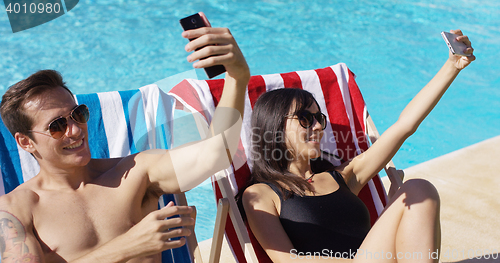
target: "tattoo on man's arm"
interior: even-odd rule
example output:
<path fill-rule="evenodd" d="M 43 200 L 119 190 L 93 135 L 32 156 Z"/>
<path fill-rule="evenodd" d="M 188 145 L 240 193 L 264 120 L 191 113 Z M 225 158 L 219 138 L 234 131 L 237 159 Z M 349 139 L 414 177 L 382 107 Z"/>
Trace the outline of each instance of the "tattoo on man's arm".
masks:
<path fill-rule="evenodd" d="M 25 228 L 19 220 L 15 216 L 8 212 L 4 211 L 0 211 L 0 243 L 1 263 L 8 263 L 27 262 L 36 263 L 40 262 L 39 257 L 32 254 L 26 244 L 26 232 Z"/>

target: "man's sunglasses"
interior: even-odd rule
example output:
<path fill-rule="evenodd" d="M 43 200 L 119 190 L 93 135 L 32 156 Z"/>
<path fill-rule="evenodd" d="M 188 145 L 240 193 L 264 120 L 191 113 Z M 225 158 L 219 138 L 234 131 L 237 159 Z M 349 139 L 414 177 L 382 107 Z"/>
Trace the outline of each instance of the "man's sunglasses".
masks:
<path fill-rule="evenodd" d="M 322 131 L 326 128 L 327 120 L 326 122 L 326 117 L 323 113 L 319 112 L 315 113 L 314 114 L 306 110 L 302 110 L 292 115 L 288 115 L 284 117 L 297 116 L 298 119 L 301 126 L 306 129 L 312 127 L 314 123 L 314 118 L 319 122 L 322 127 Z"/>
<path fill-rule="evenodd" d="M 61 138 L 66 132 L 68 125 L 68 118 L 72 119 L 76 122 L 80 124 L 88 123 L 89 115 L 89 110 L 87 106 L 83 104 L 75 106 L 72 110 L 68 117 L 59 117 L 48 124 L 48 129 L 49 133 L 30 130 L 30 132 L 33 132 L 42 134 L 49 135 L 55 139 Z"/>

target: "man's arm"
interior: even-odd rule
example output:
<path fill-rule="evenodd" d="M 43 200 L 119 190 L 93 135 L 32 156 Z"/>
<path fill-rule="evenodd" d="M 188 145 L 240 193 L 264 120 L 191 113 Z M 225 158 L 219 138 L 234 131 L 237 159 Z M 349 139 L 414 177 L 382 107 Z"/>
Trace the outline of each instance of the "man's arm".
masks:
<path fill-rule="evenodd" d="M 205 27 L 183 32 L 182 37 L 193 40 L 186 45 L 186 52 L 195 51 L 186 58 L 191 62 L 196 61 L 192 66 L 199 68 L 223 64 L 227 70 L 223 92 L 210 126 L 211 137 L 197 143 L 167 151 L 149 151 L 136 155 L 136 161 L 138 165 L 143 165 L 151 183 L 161 192 L 168 193 L 184 192 L 199 184 L 216 172 L 228 167 L 237 149 L 239 141 L 246 89 L 250 76 L 249 68 L 233 36 L 227 28 L 219 28 Z"/>
<path fill-rule="evenodd" d="M 16 216 L 12 212 L 5 210 L 0 210 L 0 241 L 3 245 L 3 248 L 1 252 L 1 262 L 5 263 L 14 262 L 24 262 L 30 258 L 32 260 L 27 262 L 43 262 L 42 250 L 40 245 L 33 233 L 33 228 L 31 223 L 24 223 Z M 21 218 L 24 216 L 18 216 Z"/>
<path fill-rule="evenodd" d="M 32 212 L 34 205 L 38 200 L 38 195 L 29 190 L 22 190 L 16 189 L 12 193 L 0 196 L 0 243 L 4 245 L 1 251 L 1 263 L 14 262 L 25 262 L 28 258 L 32 260 L 26 262 L 44 262 L 43 257 L 43 250 L 38 240 L 35 235 Z"/>

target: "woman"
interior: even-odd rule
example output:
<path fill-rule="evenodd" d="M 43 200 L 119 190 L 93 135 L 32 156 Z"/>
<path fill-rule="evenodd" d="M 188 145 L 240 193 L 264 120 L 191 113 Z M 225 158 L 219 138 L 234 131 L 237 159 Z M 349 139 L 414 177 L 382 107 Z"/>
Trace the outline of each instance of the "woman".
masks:
<path fill-rule="evenodd" d="M 287 262 L 294 258 L 306 261 L 329 260 L 333 262 L 347 261 L 364 262 L 438 262 L 438 251 L 440 245 L 439 197 L 435 188 L 425 180 L 408 180 L 396 193 L 372 228 L 367 208 L 356 196 L 366 183 L 381 170 L 434 107 L 459 72 L 475 59 L 469 39 L 458 30 L 451 32 L 459 35 L 457 40 L 466 44 L 465 56 L 450 55 L 447 61 L 436 75 L 415 97 L 402 112 L 398 121 L 389 128 L 367 151 L 326 172 L 314 173 L 310 160 L 320 156 L 320 142 L 326 121 L 312 95 L 302 90 L 285 89 L 264 93 L 255 105 L 252 117 L 253 137 L 252 151 L 254 160 L 251 184 L 243 193 L 242 202 L 250 228 L 270 258 L 275 262 Z"/>

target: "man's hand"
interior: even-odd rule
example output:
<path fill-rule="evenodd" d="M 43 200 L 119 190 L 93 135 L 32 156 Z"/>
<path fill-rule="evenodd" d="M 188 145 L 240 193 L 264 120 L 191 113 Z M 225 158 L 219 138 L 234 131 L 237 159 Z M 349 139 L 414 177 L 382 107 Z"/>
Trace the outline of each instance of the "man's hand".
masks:
<path fill-rule="evenodd" d="M 193 62 L 199 60 L 192 65 L 196 68 L 203 68 L 215 65 L 224 65 L 228 75 L 235 79 L 248 81 L 250 74 L 248 66 L 243 55 L 229 29 L 225 28 L 212 28 L 204 14 L 200 11 L 200 15 L 209 26 L 191 30 L 185 31 L 182 34 L 183 37 L 189 39 L 194 39 L 185 46 L 185 50 L 189 52 L 195 51 L 187 57 L 188 62 Z"/>
<path fill-rule="evenodd" d="M 194 225 L 195 219 L 189 216 L 194 211 L 190 206 L 174 206 L 173 202 L 171 202 L 166 206 L 159 210 L 154 211 L 150 213 L 123 235 L 128 239 L 130 243 L 134 243 L 134 250 L 142 250 L 141 256 L 145 256 L 159 253 L 165 250 L 183 246 L 186 242 L 185 236 L 189 236 L 191 231 L 184 227 Z M 167 218 L 175 215 L 188 215 L 168 219 Z M 181 237 L 180 239 L 172 240 L 172 238 L 176 238 Z"/>

